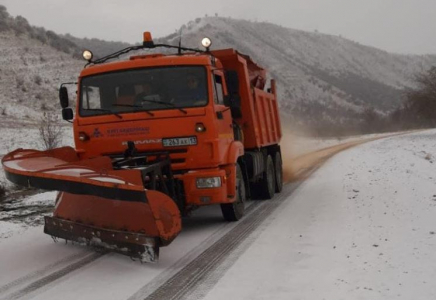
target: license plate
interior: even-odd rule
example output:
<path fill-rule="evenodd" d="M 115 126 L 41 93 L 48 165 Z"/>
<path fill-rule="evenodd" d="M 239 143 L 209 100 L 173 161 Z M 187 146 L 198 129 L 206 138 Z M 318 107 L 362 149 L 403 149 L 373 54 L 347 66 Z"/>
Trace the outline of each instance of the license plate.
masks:
<path fill-rule="evenodd" d="M 193 145 L 197 145 L 197 139 L 194 135 L 194 137 L 190 137 L 174 138 L 170 138 L 162 139 L 163 146 L 166 147 L 173 147 L 182 146 Z"/>

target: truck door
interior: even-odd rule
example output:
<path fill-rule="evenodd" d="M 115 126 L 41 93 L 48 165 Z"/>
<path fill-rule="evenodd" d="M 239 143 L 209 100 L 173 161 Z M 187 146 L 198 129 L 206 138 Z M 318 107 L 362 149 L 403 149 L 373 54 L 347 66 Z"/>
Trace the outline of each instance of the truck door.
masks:
<path fill-rule="evenodd" d="M 226 93 L 224 84 L 224 75 L 221 71 L 216 71 L 212 73 L 213 79 L 214 107 L 215 107 L 215 119 L 216 127 L 218 132 L 220 152 L 221 159 L 224 159 L 224 157 L 227 153 L 228 148 L 230 144 L 233 140 L 233 132 L 231 112 L 229 108 L 224 105 L 224 96 Z"/>

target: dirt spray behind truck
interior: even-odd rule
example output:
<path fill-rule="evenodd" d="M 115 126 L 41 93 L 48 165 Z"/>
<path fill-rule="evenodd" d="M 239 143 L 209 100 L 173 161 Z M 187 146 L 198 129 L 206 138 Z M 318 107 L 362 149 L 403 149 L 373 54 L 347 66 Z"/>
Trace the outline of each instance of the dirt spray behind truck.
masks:
<path fill-rule="evenodd" d="M 73 123 L 75 148 L 64 147 L 46 151 L 18 149 L 4 156 L 2 163 L 8 179 L 20 185 L 59 191 L 53 216 L 45 217 L 44 232 L 54 237 L 109 249 L 148 262 L 158 261 L 160 247 L 168 245 L 178 235 L 182 226 L 181 217 L 199 207 L 207 205 L 220 205 L 224 219 L 228 221 L 238 221 L 244 216 L 245 202 L 248 198 L 269 199 L 282 190 L 282 162 L 279 142 L 282 135 L 279 117 L 276 87 L 273 79 L 266 90 L 266 71 L 246 56 L 233 49 L 210 50 L 211 42 L 208 38 L 203 39 L 204 50 L 154 43 L 149 32 L 144 32 L 143 45 L 130 47 L 96 60 L 90 51 L 84 51 L 84 57 L 88 62 L 80 74 L 77 83 L 77 105 L 74 112 L 70 106 L 66 84 L 62 84 L 59 92 L 63 119 Z M 173 49 L 175 54 L 151 53 L 131 56 L 124 60 L 113 60 L 134 51 L 160 48 Z"/>

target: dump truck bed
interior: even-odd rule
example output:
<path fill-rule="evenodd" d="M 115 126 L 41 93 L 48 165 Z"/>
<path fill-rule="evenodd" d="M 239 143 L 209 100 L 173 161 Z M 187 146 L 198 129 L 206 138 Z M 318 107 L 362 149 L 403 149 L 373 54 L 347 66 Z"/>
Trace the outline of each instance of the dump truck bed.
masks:
<path fill-rule="evenodd" d="M 241 102 L 242 118 L 236 119 L 236 123 L 242 128 L 244 137 L 243 143 L 245 149 L 257 149 L 278 144 L 282 135 L 278 110 L 278 105 L 275 85 L 273 80 L 271 87 L 271 92 L 264 91 L 266 79 L 266 71 L 253 62 L 250 57 L 239 53 L 233 49 L 226 49 L 224 50 L 211 51 L 213 55 L 220 60 L 223 65 L 224 69 L 237 71 L 240 84 L 239 87 L 239 94 L 241 98 Z"/>

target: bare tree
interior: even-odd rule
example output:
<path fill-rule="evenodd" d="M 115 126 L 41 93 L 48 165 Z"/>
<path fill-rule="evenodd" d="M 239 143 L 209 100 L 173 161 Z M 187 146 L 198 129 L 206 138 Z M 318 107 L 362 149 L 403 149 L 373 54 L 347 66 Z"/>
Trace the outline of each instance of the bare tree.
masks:
<path fill-rule="evenodd" d="M 57 117 L 53 116 L 49 112 L 45 112 L 39 126 L 40 139 L 46 150 L 51 149 L 58 147 L 62 141 L 62 129 L 58 122 Z"/>

